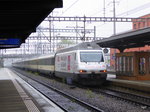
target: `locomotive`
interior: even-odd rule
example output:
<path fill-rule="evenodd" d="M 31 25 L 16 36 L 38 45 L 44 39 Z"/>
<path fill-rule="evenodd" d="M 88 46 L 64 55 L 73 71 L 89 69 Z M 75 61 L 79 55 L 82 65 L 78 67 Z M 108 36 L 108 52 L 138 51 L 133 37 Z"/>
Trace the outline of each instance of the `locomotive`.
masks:
<path fill-rule="evenodd" d="M 86 85 L 100 85 L 104 82 L 105 82 L 107 75 L 106 65 L 103 51 L 101 47 L 94 43 L 86 42 L 84 42 L 72 47 L 66 48 L 59 50 L 54 54 L 51 54 L 49 55 L 36 58 L 18 62 L 13 63 L 13 67 L 16 67 L 22 69 L 30 70 L 36 72 L 42 73 L 48 75 L 49 75 L 52 77 L 54 76 L 60 78 L 65 79 L 67 83 L 72 84 L 70 83 L 75 82 Z"/>

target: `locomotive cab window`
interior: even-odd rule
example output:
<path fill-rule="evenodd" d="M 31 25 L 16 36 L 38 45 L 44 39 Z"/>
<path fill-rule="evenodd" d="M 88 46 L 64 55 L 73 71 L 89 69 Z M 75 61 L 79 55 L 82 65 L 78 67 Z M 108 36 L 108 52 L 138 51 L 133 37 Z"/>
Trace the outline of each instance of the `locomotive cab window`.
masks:
<path fill-rule="evenodd" d="M 104 62 L 104 60 L 102 52 L 80 52 L 80 61 L 83 62 Z"/>

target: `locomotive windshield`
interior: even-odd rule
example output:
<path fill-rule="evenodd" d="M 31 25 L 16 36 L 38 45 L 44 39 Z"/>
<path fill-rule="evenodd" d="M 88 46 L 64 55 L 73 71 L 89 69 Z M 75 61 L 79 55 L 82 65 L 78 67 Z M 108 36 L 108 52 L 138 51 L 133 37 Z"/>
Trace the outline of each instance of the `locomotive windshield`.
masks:
<path fill-rule="evenodd" d="M 83 62 L 104 62 L 103 56 L 102 52 L 80 52 L 80 61 Z"/>

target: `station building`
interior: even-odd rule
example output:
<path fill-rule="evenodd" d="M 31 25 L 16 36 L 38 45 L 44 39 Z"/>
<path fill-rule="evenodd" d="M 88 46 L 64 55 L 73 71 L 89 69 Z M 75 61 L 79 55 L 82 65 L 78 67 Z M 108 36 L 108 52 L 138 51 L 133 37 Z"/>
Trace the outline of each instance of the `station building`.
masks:
<path fill-rule="evenodd" d="M 145 28 L 150 27 L 150 21 L 144 20 L 146 21 L 140 22 L 134 22 L 134 21 L 133 19 L 132 25 L 132 29 L 133 31 Z M 145 47 L 141 47 L 133 48 L 125 49 L 124 52 L 150 52 L 150 46 L 148 45 L 143 46 Z M 111 69 L 115 69 L 115 61 L 116 53 L 119 53 L 119 50 L 111 48 L 110 51 L 110 66 L 113 68 Z M 150 18 L 150 14 L 146 14 L 148 15 L 141 16 L 140 18 Z"/>

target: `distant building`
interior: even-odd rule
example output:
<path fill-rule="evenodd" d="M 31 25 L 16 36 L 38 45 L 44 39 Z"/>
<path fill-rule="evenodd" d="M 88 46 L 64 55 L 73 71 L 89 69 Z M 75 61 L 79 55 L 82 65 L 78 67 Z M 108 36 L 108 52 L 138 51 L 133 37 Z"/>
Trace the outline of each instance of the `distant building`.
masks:
<path fill-rule="evenodd" d="M 137 30 L 145 28 L 150 27 L 150 21 L 147 21 L 147 20 L 143 22 L 134 22 L 134 21 L 133 19 L 132 28 L 133 30 Z M 150 46 L 149 45 L 145 45 L 144 47 L 133 48 L 125 49 L 124 52 L 129 52 L 142 51 L 146 51 L 150 52 Z M 111 62 L 110 60 L 110 65 L 113 69 L 115 66 L 115 53 L 119 53 L 119 50 L 115 49 L 112 49 L 111 47 L 110 52 L 110 58 Z M 139 18 L 150 18 L 150 14 L 142 16 Z"/>
<path fill-rule="evenodd" d="M 132 25 L 133 28 L 131 29 L 135 30 L 142 29 L 148 27 L 150 27 L 150 21 L 146 21 L 142 22 L 133 22 Z M 150 14 L 146 15 L 145 15 L 139 18 L 150 18 Z M 134 20 L 133 19 L 133 21 L 134 21 Z"/>

